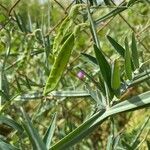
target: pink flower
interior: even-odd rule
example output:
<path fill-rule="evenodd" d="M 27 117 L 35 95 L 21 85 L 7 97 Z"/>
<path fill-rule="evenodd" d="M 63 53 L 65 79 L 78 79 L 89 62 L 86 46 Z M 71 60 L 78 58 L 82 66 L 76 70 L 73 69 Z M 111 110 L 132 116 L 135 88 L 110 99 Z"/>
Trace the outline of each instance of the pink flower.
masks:
<path fill-rule="evenodd" d="M 77 76 L 79 79 L 83 79 L 85 77 L 85 73 L 83 71 L 79 71 L 77 74 Z"/>

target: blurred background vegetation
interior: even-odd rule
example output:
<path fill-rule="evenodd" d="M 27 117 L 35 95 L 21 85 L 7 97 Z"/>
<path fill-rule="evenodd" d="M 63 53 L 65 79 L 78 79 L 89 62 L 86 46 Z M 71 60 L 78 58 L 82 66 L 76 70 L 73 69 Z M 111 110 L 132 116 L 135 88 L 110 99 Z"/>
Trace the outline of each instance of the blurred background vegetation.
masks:
<path fill-rule="evenodd" d="M 38 98 L 35 96 L 34 100 L 30 101 L 30 99 L 14 100 L 14 98 L 21 94 L 26 94 L 35 93 L 35 95 L 42 92 L 53 61 L 51 57 L 53 41 L 56 34 L 61 23 L 69 12 L 72 5 L 83 2 L 80 0 L 71 1 L 67 0 L 32 0 L 28 1 L 24 0 L 0 0 L 0 60 L 1 78 L 3 93 L 1 91 L 1 114 L 20 122 L 20 116 L 21 116 L 19 108 L 22 106 L 29 115 L 35 127 L 39 130 L 41 135 L 43 135 L 51 120 L 54 113 L 58 113 L 56 130 L 52 142 L 53 144 L 78 126 L 95 111 L 96 104 L 92 98 L 66 98 L 50 97 L 46 99 L 42 97 Z M 134 32 L 136 36 L 138 51 L 140 56 L 140 62 L 148 62 L 144 65 L 149 69 L 150 65 L 149 61 L 150 59 L 150 18 L 150 12 L 149 1 L 143 0 L 134 5 L 116 16 L 97 24 L 98 35 L 101 42 L 101 47 L 112 60 L 117 55 L 108 41 L 105 35 L 109 35 L 118 41 L 122 46 L 127 35 L 131 40 L 132 32 Z M 57 88 L 59 90 L 85 90 L 85 82 L 89 84 L 94 90 L 95 86 L 86 76 L 84 80 L 80 80 L 76 75 L 81 68 L 96 80 L 98 78 L 95 76 L 97 69 L 83 57 L 82 52 L 93 54 L 91 43 L 91 32 L 84 30 L 78 39 L 76 45 L 76 49 L 73 53 L 69 63 L 68 67 Z M 134 112 L 118 114 L 114 120 L 119 131 L 122 135 L 122 140 L 128 142 L 141 126 L 145 119 L 149 114 L 149 109 L 142 109 Z M 97 150 L 100 148 L 105 149 L 108 135 L 110 134 L 110 120 L 107 120 L 94 132 L 75 146 L 74 149 L 83 149 L 87 150 L 93 149 Z M 27 137 L 24 134 L 22 139 L 19 139 L 14 130 L 3 124 L 0 127 L 0 138 L 16 146 L 19 146 L 19 142 L 27 149 L 31 149 L 31 146 Z M 93 4 L 94 11 L 92 15 L 95 20 L 106 14 L 114 8 L 99 2 L 98 4 Z M 150 90 L 150 82 L 147 81 L 134 88 L 130 93 L 129 97 Z M 146 141 L 150 141 L 149 132 L 149 124 L 140 137 L 141 141 L 144 137 L 146 139 L 141 145 L 140 149 L 146 149 Z M 78 24 L 84 20 L 87 16 L 83 13 L 74 24 Z"/>

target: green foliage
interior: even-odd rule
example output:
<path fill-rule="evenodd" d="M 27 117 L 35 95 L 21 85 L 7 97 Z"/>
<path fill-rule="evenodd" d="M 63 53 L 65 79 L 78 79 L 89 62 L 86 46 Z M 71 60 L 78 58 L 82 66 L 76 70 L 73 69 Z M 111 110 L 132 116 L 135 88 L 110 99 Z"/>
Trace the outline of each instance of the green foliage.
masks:
<path fill-rule="evenodd" d="M 22 149 L 57 149 L 55 150 L 73 149 L 148 149 L 149 145 L 149 112 L 148 108 L 150 104 L 150 86 L 149 39 L 148 31 L 149 27 L 149 13 L 148 1 L 131 0 L 127 1 L 123 1 L 120 5 L 116 6 L 112 0 L 102 2 L 88 0 L 89 5 L 81 0 L 77 0 L 73 3 L 60 1 L 43 1 L 33 0 L 29 5 L 27 1 L 11 1 L 2 0 L 0 4 L 0 104 L 0 149 L 15 149 L 13 150 Z M 85 75 L 80 79 L 77 72 L 81 72 Z"/>

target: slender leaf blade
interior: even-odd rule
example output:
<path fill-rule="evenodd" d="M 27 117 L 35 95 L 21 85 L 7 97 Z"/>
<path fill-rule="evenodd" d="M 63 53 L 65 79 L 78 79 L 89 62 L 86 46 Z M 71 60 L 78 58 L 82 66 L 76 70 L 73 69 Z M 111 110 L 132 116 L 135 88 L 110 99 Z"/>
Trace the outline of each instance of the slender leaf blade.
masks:
<path fill-rule="evenodd" d="M 124 2 L 124 4 L 123 2 L 121 6 L 124 6 L 122 7 L 118 7 L 115 9 L 111 11 L 107 14 L 101 17 L 95 21 L 97 25 L 98 23 L 99 25 L 99 23 L 104 21 L 112 17 L 114 17 L 128 8 L 129 7 L 124 7 L 126 6 L 126 2 Z"/>
<path fill-rule="evenodd" d="M 23 116 L 24 121 L 22 123 L 27 134 L 30 140 L 34 150 L 47 150 L 45 145 L 43 141 L 42 140 L 42 139 L 39 135 L 37 131 L 33 126 L 28 116 L 23 109 L 21 109 Z"/>
<path fill-rule="evenodd" d="M 111 37 L 107 35 L 107 39 L 108 39 L 110 43 L 119 54 L 124 58 L 125 54 L 125 49 L 119 44 Z"/>
<path fill-rule="evenodd" d="M 57 113 L 55 113 L 50 124 L 50 125 L 45 134 L 43 140 L 45 144 L 47 149 L 49 149 L 51 144 L 52 139 L 54 132 L 56 124 Z"/>
<path fill-rule="evenodd" d="M 100 44 L 97 33 L 94 20 L 93 19 L 90 12 L 90 10 L 87 6 L 88 16 L 91 26 L 91 30 L 93 38 L 93 39 L 97 47 L 100 48 Z"/>
<path fill-rule="evenodd" d="M 140 137 L 140 136 L 148 123 L 149 123 L 150 117 L 150 116 L 148 117 L 147 117 L 142 125 L 138 130 L 137 134 L 136 135 L 132 141 L 133 142 L 129 142 L 132 144 L 130 144 L 132 148 L 136 148 L 138 145 L 138 141 Z"/>
<path fill-rule="evenodd" d="M 13 128 L 19 132 L 20 133 L 22 133 L 23 129 L 21 126 L 22 125 L 20 125 L 15 121 L 12 119 L 8 118 L 4 116 L 0 116 L 0 124 L 4 123 L 5 124 Z"/>
<path fill-rule="evenodd" d="M 90 55 L 85 53 L 80 53 L 87 58 L 93 63 L 97 65 L 98 65 L 96 58 Z"/>
<path fill-rule="evenodd" d="M 130 53 L 129 49 L 128 40 L 129 39 L 125 38 L 125 67 L 126 77 L 130 80 L 132 80 L 132 72 L 131 59 Z"/>
<path fill-rule="evenodd" d="M 96 57 L 100 70 L 101 73 L 103 78 L 106 82 L 109 87 L 110 87 L 110 83 L 111 81 L 110 82 L 111 78 L 111 69 L 109 64 L 105 57 L 101 51 L 102 50 L 98 50 L 100 49 L 94 44 L 94 49 Z"/>

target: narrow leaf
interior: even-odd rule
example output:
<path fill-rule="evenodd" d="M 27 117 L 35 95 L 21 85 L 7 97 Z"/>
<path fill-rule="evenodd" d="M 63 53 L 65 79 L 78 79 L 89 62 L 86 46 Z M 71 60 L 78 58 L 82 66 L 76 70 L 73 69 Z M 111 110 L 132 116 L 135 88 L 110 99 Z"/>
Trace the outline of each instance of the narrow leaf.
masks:
<path fill-rule="evenodd" d="M 132 5 L 134 5 L 135 2 L 139 0 L 130 0 L 127 6 L 125 5 L 128 3 L 124 2 L 120 5 L 120 6 L 115 9 L 111 11 L 107 14 L 101 17 L 95 21 L 97 25 L 98 23 L 99 25 L 99 23 L 104 21 L 112 17 L 114 17 L 122 12 Z"/>
<path fill-rule="evenodd" d="M 50 124 L 50 125 L 45 134 L 43 140 L 45 144 L 47 149 L 49 149 L 51 144 L 52 139 L 54 132 L 56 124 L 56 122 L 57 114 L 55 113 Z"/>
<path fill-rule="evenodd" d="M 108 137 L 106 148 L 106 150 L 112 150 L 113 148 L 113 135 L 111 133 Z"/>
<path fill-rule="evenodd" d="M 96 58 L 90 55 L 85 53 L 80 53 L 87 58 L 92 62 L 97 65 L 98 65 Z"/>
<path fill-rule="evenodd" d="M 88 92 L 84 91 L 52 91 L 51 94 L 56 97 L 84 97 L 89 96 Z"/>
<path fill-rule="evenodd" d="M 23 129 L 21 126 L 22 125 L 20 125 L 15 121 L 12 119 L 8 118 L 4 116 L 0 116 L 0 124 L 4 124 L 3 123 L 15 129 L 16 130 L 20 133 L 22 133 Z"/>
<path fill-rule="evenodd" d="M 150 76 L 150 69 L 146 69 L 140 73 L 139 73 L 135 75 L 134 74 L 134 79 L 132 80 L 136 80 L 141 78 L 145 76 Z"/>
<path fill-rule="evenodd" d="M 108 39 L 110 43 L 119 54 L 124 58 L 125 53 L 125 49 L 112 38 L 113 37 L 107 36 L 107 40 Z"/>
<path fill-rule="evenodd" d="M 100 48 L 100 45 L 97 33 L 95 25 L 95 22 L 94 22 L 90 12 L 90 10 L 87 6 L 88 16 L 91 26 L 91 30 L 93 38 L 94 41 L 97 47 Z"/>
<path fill-rule="evenodd" d="M 18 26 L 22 32 L 24 32 L 24 28 L 22 26 L 22 22 L 21 24 L 20 18 L 18 14 L 17 15 L 15 11 L 14 10 L 14 15 Z"/>
<path fill-rule="evenodd" d="M 98 23 L 99 25 L 99 23 L 104 21 L 110 18 L 115 16 L 128 8 L 127 6 L 126 8 L 126 3 L 125 2 L 123 3 L 121 4 L 123 5 L 119 5 L 123 7 L 118 7 L 115 9 L 111 11 L 107 14 L 101 17 L 95 21 L 97 25 Z"/>
<path fill-rule="evenodd" d="M 140 136 L 148 123 L 149 123 L 150 117 L 150 116 L 148 117 L 147 117 L 142 125 L 138 130 L 138 132 L 134 138 L 130 145 L 131 145 L 132 148 L 136 148 L 138 145 L 138 141 L 140 137 Z"/>
<path fill-rule="evenodd" d="M 45 145 L 38 133 L 37 131 L 33 126 L 31 122 L 29 117 L 27 115 L 23 109 L 21 109 L 23 116 L 24 121 L 22 123 L 25 129 L 25 130 L 28 135 L 34 150 L 47 150 Z"/>
<path fill-rule="evenodd" d="M 111 69 L 109 64 L 105 57 L 101 51 L 102 50 L 99 50 L 97 46 L 94 44 L 94 49 L 96 57 L 100 70 L 102 76 L 106 83 L 107 83 L 108 87 L 110 87 L 110 84 L 111 80 L 110 82 L 111 78 Z"/>
<path fill-rule="evenodd" d="M 128 40 L 129 39 L 125 38 L 125 68 L 126 76 L 130 81 L 132 78 L 132 73 L 131 60 L 129 49 Z"/>
<path fill-rule="evenodd" d="M 150 77 L 150 75 L 148 74 L 146 75 L 145 75 L 141 77 L 136 79 L 129 84 L 128 87 L 133 87 L 145 81 L 149 81 Z"/>
<path fill-rule="evenodd" d="M 49 94 L 48 94 L 49 96 L 58 97 L 88 97 L 91 95 L 86 91 L 53 91 Z M 31 93 L 19 95 L 17 97 L 16 96 L 14 100 L 17 101 L 28 101 L 41 99 L 43 96 L 41 92 L 34 92 L 36 93 Z"/>

